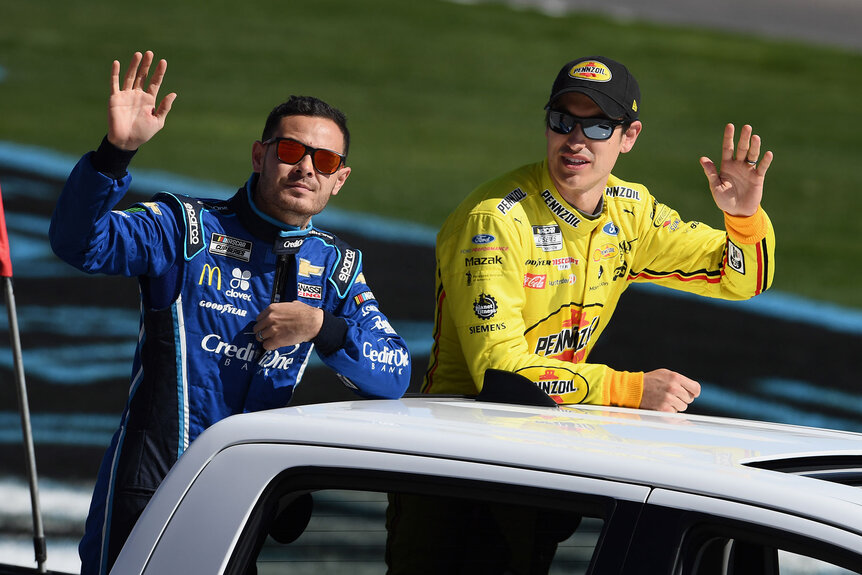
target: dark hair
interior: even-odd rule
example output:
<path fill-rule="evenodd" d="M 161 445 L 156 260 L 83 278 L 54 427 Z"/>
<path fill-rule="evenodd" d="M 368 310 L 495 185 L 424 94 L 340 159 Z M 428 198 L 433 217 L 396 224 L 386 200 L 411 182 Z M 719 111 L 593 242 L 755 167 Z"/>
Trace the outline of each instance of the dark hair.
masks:
<path fill-rule="evenodd" d="M 338 109 L 315 97 L 291 95 L 287 101 L 275 107 L 268 116 L 262 135 L 262 141 L 269 139 L 273 134 L 282 118 L 290 116 L 306 116 L 327 118 L 335 122 L 343 134 L 344 142 L 343 156 L 347 157 L 349 149 L 350 138 L 346 116 Z"/>

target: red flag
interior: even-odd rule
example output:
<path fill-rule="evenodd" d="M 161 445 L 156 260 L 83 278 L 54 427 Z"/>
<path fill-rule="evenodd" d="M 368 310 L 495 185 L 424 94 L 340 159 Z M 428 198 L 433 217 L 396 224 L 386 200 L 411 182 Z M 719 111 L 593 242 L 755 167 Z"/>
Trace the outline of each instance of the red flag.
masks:
<path fill-rule="evenodd" d="M 12 266 L 10 254 L 9 244 L 6 227 L 5 216 L 2 200 L 2 192 L 0 192 L 0 277 L 12 277 Z"/>

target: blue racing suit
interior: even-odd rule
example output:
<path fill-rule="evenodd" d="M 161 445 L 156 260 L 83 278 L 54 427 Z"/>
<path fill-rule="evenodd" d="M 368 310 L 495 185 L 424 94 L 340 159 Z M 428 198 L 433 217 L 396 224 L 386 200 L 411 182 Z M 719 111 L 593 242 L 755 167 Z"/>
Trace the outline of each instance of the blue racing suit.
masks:
<path fill-rule="evenodd" d="M 105 141 L 97 152 L 85 155 L 70 174 L 56 207 L 50 227 L 51 246 L 60 258 L 85 272 L 138 276 L 141 295 L 141 325 L 132 370 L 129 396 L 119 427 L 102 462 L 80 550 L 83 573 L 107 573 L 141 511 L 174 462 L 203 430 L 229 415 L 286 406 L 302 376 L 312 351 L 361 397 L 400 398 L 410 382 L 410 355 L 402 338 L 397 335 L 380 309 L 362 274 L 362 254 L 334 236 L 309 224 L 304 231 L 283 225 L 262 213 L 254 205 L 256 174 L 229 200 L 204 200 L 164 193 L 124 211 L 111 211 L 129 189 L 131 177 L 124 169 L 131 158 Z M 297 300 L 324 310 L 323 328 L 313 341 L 265 352 L 251 330 L 259 313 L 272 302 Z"/>

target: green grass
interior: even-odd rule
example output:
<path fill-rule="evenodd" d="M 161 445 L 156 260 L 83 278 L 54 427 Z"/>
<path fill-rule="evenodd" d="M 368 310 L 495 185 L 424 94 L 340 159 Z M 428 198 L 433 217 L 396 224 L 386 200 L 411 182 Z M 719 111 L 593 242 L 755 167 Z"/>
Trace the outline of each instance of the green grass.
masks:
<path fill-rule="evenodd" d="M 685 218 L 721 225 L 697 159 L 702 154 L 718 159 L 724 123 L 751 123 L 777 157 L 768 175 L 764 203 L 779 234 L 775 289 L 861 308 L 855 261 L 862 261 L 857 215 L 862 207 L 858 98 L 862 90 L 862 54 L 695 29 L 666 27 L 581 14 L 560 18 L 493 5 L 468 6 L 429 0 L 190 1 L 156 0 L 146 3 L 44 0 L 0 4 L 0 64 L 7 74 L 0 85 L 0 138 L 77 154 L 95 147 L 104 133 L 110 60 L 119 59 L 125 67 L 133 50 L 151 49 L 170 62 L 164 90 L 180 94 L 164 131 L 140 151 L 133 166 L 165 170 L 237 186 L 250 171 L 250 148 L 271 108 L 292 93 L 317 95 L 347 112 L 352 133 L 350 183 L 332 203 L 344 209 L 409 219 L 437 227 L 460 199 L 479 183 L 509 169 L 544 156 L 543 108 L 554 76 L 565 61 L 581 55 L 604 54 L 625 62 L 638 76 L 643 94 L 642 115 L 646 127 L 634 151 L 621 159 L 615 174 L 647 185 L 658 198 L 678 209 Z"/>

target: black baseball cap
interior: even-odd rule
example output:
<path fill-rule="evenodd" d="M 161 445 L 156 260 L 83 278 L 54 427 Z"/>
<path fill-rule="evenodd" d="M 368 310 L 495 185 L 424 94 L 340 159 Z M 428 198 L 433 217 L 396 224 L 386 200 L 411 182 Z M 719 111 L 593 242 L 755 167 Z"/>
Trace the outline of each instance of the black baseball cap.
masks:
<path fill-rule="evenodd" d="M 573 92 L 583 93 L 593 99 L 596 103 L 609 118 L 621 118 L 630 122 L 638 119 L 640 103 L 640 92 L 638 84 L 634 77 L 624 65 L 609 58 L 598 56 L 590 56 L 570 61 L 561 69 L 554 82 L 546 109 L 550 107 L 562 94 Z"/>

